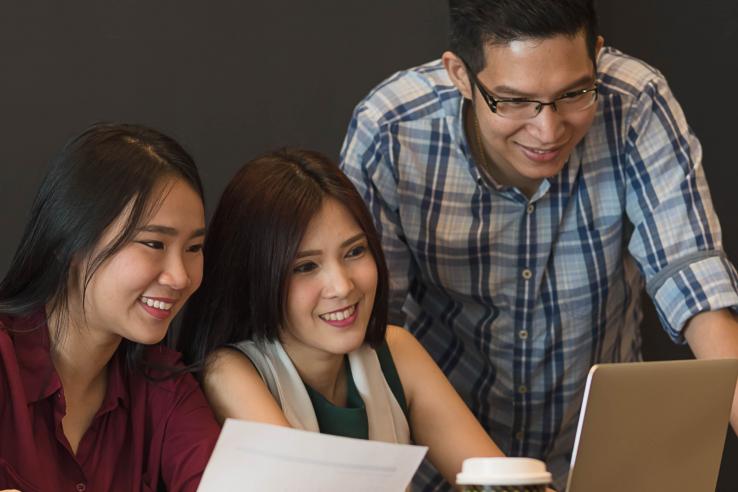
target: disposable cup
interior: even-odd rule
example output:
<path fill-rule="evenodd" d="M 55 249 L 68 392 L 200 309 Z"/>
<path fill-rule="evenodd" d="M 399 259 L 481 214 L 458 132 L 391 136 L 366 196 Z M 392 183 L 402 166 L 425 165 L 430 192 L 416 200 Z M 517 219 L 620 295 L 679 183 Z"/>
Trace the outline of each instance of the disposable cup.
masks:
<path fill-rule="evenodd" d="M 551 481 L 551 475 L 542 461 L 530 458 L 505 457 L 467 458 L 463 463 L 461 472 L 457 476 L 457 485 L 463 486 L 463 492 L 544 492 Z"/>

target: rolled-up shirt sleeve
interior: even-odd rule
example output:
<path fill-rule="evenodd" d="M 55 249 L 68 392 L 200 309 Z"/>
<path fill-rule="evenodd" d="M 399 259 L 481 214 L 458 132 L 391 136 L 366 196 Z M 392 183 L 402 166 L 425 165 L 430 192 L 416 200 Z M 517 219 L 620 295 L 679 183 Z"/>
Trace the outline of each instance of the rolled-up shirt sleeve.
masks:
<path fill-rule="evenodd" d="M 725 308 L 738 309 L 738 284 L 735 269 L 723 251 L 720 225 L 713 207 L 702 163 L 701 145 L 687 123 L 683 112 L 662 76 L 656 71 L 653 79 L 646 85 L 630 110 L 625 146 L 624 177 L 626 184 L 626 211 L 634 227 L 628 248 L 645 277 L 647 293 L 652 297 L 664 329 L 675 342 L 684 343 L 683 328 L 690 318 L 701 312 Z"/>

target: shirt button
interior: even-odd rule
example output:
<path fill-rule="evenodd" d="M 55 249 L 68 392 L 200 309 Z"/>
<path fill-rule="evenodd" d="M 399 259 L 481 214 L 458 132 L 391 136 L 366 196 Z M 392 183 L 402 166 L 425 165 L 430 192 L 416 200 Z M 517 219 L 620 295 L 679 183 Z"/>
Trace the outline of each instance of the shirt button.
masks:
<path fill-rule="evenodd" d="M 85 492 L 86 490 L 86 484 L 84 483 L 77 483 L 76 486 L 76 490 L 79 492 Z"/>
<path fill-rule="evenodd" d="M 519 431 L 515 433 L 515 439 L 519 441 L 522 441 L 524 437 L 524 433 L 521 431 Z"/>
<path fill-rule="evenodd" d="M 535 209 L 535 205 L 533 204 L 529 204 L 526 210 L 528 214 L 532 214 L 533 213 Z"/>
<path fill-rule="evenodd" d="M 532 278 L 532 274 L 531 270 L 526 268 L 522 272 L 522 278 L 526 280 L 528 280 Z"/>
<path fill-rule="evenodd" d="M 518 334 L 518 335 L 521 340 L 525 340 L 528 338 L 528 334 L 527 330 L 520 330 Z"/>
<path fill-rule="evenodd" d="M 520 387 L 519 385 L 518 391 L 520 394 L 524 394 L 527 393 L 527 387 L 525 385 L 521 385 Z"/>

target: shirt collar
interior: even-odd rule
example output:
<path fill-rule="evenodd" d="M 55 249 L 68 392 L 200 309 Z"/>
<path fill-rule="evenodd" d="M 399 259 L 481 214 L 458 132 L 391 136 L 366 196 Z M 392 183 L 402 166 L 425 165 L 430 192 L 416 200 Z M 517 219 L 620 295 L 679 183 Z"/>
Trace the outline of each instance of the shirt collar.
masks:
<path fill-rule="evenodd" d="M 472 102 L 459 94 L 460 102 L 456 117 L 457 125 L 449 125 L 457 132 L 456 139 L 459 144 L 461 153 L 465 158 L 468 164 L 468 168 L 474 181 L 481 185 L 482 181 L 495 190 L 503 192 L 508 188 L 496 182 L 489 173 L 484 170 L 482 166 L 477 163 L 474 157 L 474 153 L 471 146 L 472 144 L 466 135 L 465 124 L 467 111 L 472 111 L 470 104 Z"/>
<path fill-rule="evenodd" d="M 129 395 L 127 382 L 129 376 L 125 359 L 122 348 L 124 342 L 123 341 L 114 354 L 108 365 L 108 383 L 105 398 L 98 412 L 98 415 L 111 411 L 119 405 L 125 409 L 129 409 Z"/>
<path fill-rule="evenodd" d="M 13 339 L 21 376 L 28 403 L 33 403 L 49 397 L 58 391 L 61 387 L 61 382 L 51 360 L 50 351 L 50 341 L 46 316 L 42 310 L 31 315 L 14 318 L 9 331 Z"/>
<path fill-rule="evenodd" d="M 459 103 L 456 112 L 456 117 L 457 125 L 449 125 L 450 128 L 457 133 L 455 140 L 459 142 L 463 154 L 467 157 L 469 161 L 473 161 L 473 157 L 470 145 L 465 133 L 465 115 L 470 102 L 459 93 Z"/>
<path fill-rule="evenodd" d="M 15 350 L 28 403 L 34 403 L 50 397 L 62 388 L 61 381 L 51 359 L 49 331 L 46 316 L 42 310 L 29 316 L 15 318 L 11 325 L 10 331 L 14 340 Z M 120 403 L 123 407 L 128 408 L 129 398 L 126 382 L 128 376 L 124 357 L 119 346 L 108 365 L 108 381 L 106 395 L 98 413 L 103 413 L 111 410 Z"/>

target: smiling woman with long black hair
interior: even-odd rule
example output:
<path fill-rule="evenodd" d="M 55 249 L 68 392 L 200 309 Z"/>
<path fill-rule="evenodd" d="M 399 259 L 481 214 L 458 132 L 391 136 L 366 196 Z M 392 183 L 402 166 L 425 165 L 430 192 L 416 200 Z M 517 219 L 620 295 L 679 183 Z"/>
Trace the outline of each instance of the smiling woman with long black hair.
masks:
<path fill-rule="evenodd" d="M 201 249 L 205 230 L 202 185 L 193 160 L 175 141 L 158 132 L 141 126 L 98 124 L 71 140 L 51 167 L 38 192 L 23 236 L 0 291 L 0 489 L 15 487 L 23 492 L 60 490 L 153 491 L 161 486 L 174 491 L 195 491 L 217 437 L 218 426 L 195 380 L 182 367 L 177 353 L 157 344 L 165 337 L 172 318 L 201 283 L 203 259 Z"/>

